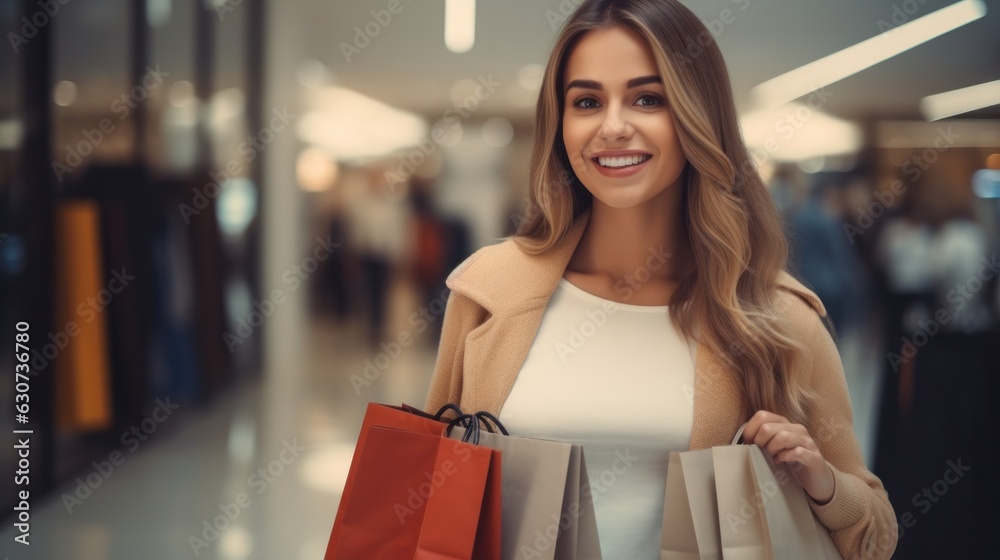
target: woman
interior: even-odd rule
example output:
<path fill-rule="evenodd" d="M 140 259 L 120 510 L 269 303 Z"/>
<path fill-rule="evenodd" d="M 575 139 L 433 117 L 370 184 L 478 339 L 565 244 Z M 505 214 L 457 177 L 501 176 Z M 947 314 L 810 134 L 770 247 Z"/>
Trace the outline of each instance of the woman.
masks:
<path fill-rule="evenodd" d="M 785 271 L 787 250 L 777 212 L 742 142 L 725 65 L 711 34 L 691 12 L 674 0 L 585 0 L 566 22 L 547 66 L 539 99 L 529 199 L 521 227 L 512 238 L 477 251 L 451 273 L 440 348 L 425 409 L 456 401 L 465 410 L 486 410 L 500 417 L 512 434 L 583 443 L 586 452 L 604 558 L 658 559 L 668 452 L 727 445 L 745 421 L 744 441 L 756 443 L 779 463 L 789 463 L 817 516 L 828 528 L 844 558 L 890 558 L 897 540 L 896 518 L 879 479 L 866 469 L 852 428 L 852 412 L 842 367 L 821 300 Z M 692 56 L 691 44 L 704 46 Z"/>

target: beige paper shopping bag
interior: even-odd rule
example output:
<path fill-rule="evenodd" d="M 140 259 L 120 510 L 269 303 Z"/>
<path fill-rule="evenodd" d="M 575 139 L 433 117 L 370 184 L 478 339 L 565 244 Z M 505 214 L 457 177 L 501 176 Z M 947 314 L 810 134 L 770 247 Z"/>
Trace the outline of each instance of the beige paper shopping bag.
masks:
<path fill-rule="evenodd" d="M 480 434 L 479 445 L 501 451 L 502 492 L 501 559 L 508 560 L 527 558 L 547 560 L 602 560 L 592 497 L 583 449 L 580 445 L 486 432 Z M 466 428 L 457 425 L 448 437 L 460 439 Z"/>
<path fill-rule="evenodd" d="M 721 554 L 714 474 L 711 449 L 688 452 L 670 452 L 664 506 L 664 514 L 661 541 L 661 560 L 721 560 Z"/>
<path fill-rule="evenodd" d="M 757 504 L 758 494 L 750 463 L 749 446 L 741 445 L 712 447 L 722 551 L 724 560 L 762 560 L 774 557 L 770 539 L 767 535 L 767 519 Z"/>
<path fill-rule="evenodd" d="M 777 465 L 755 445 L 735 445 L 743 431 L 742 426 L 730 445 L 695 451 L 671 453 L 667 477 L 660 560 L 759 560 L 796 559 L 842 560 L 827 530 L 811 511 L 804 491 L 784 465 Z"/>
<path fill-rule="evenodd" d="M 816 517 L 809 506 L 805 492 L 794 479 L 787 465 L 775 465 L 771 457 L 752 444 L 748 450 L 752 475 L 760 495 L 764 511 L 763 519 L 766 523 L 767 534 L 770 539 L 775 558 L 815 558 L 819 560 L 843 560 L 828 531 Z"/>

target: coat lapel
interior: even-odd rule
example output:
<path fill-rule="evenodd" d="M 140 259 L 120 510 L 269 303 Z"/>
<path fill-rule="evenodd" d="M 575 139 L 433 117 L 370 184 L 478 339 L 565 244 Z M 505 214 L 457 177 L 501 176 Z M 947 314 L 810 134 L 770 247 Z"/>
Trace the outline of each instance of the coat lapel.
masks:
<path fill-rule="evenodd" d="M 559 244 L 543 255 L 528 255 L 510 240 L 480 249 L 454 270 L 447 280 L 447 287 L 474 300 L 488 312 L 488 318 L 469 332 L 465 339 L 462 409 L 485 410 L 498 416 L 533 343 L 549 300 L 557 287 L 589 221 L 590 208 L 575 219 Z M 694 417 L 689 449 L 700 449 L 729 443 L 741 423 L 742 397 L 738 382 L 731 368 L 699 340 L 695 358 Z M 822 315 L 826 313 L 817 297 L 787 273 L 782 272 L 778 279 L 781 286 L 801 296 Z"/>
<path fill-rule="evenodd" d="M 473 299 L 488 312 L 488 319 L 468 333 L 465 343 L 463 382 L 463 400 L 470 399 L 468 407 L 477 410 L 486 410 L 497 416 L 510 392 L 536 335 L 549 299 L 556 289 L 589 221 L 589 209 L 575 219 L 559 244 L 543 255 L 531 255 L 524 252 L 510 240 L 480 249 L 455 270 L 447 280 L 448 287 Z M 487 391 L 482 380 L 489 380 L 491 387 Z"/>

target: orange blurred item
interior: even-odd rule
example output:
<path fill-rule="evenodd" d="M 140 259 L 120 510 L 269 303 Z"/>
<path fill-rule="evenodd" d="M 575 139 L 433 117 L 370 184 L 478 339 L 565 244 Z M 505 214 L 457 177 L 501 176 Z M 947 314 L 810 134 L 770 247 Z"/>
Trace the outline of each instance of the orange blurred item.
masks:
<path fill-rule="evenodd" d="M 986 163 L 986 168 L 991 169 L 1000 170 L 1000 153 L 994 153 L 987 156 Z"/>
<path fill-rule="evenodd" d="M 68 201 L 57 204 L 55 219 L 55 326 L 58 338 L 66 341 L 55 360 L 56 424 L 59 429 L 71 432 L 99 431 L 109 429 L 112 423 L 111 397 L 107 326 L 105 314 L 87 305 L 89 301 L 101 305 L 98 300 L 103 289 L 102 256 L 100 241 L 99 208 L 95 201 Z"/>

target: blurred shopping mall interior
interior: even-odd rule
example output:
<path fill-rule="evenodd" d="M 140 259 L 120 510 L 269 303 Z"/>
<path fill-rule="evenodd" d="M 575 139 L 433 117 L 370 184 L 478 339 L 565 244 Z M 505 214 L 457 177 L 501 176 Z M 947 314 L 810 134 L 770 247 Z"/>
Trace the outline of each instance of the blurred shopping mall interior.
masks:
<path fill-rule="evenodd" d="M 1 556 L 13 559 L 134 560 L 221 559 L 313 560 L 322 559 L 368 402 L 423 405 L 435 362 L 448 274 L 474 251 L 514 233 L 527 190 L 539 83 L 557 32 L 580 0 L 1 0 L 0 10 L 0 200 L 0 386 Z M 884 482 L 901 523 L 896 559 L 957 557 L 987 542 L 998 521 L 995 464 L 1000 336 L 1000 234 L 1000 0 L 683 0 L 707 26 L 726 58 L 745 140 L 787 226 L 795 272 L 822 299 L 833 321 L 865 462 Z M 13 341 L 28 332 L 27 418 L 20 416 Z M 30 466 L 17 481 L 20 459 L 16 430 L 30 430 Z M 971 468 L 955 484 L 936 486 L 955 460 Z M 23 519 L 30 519 L 30 547 L 15 542 Z"/>

